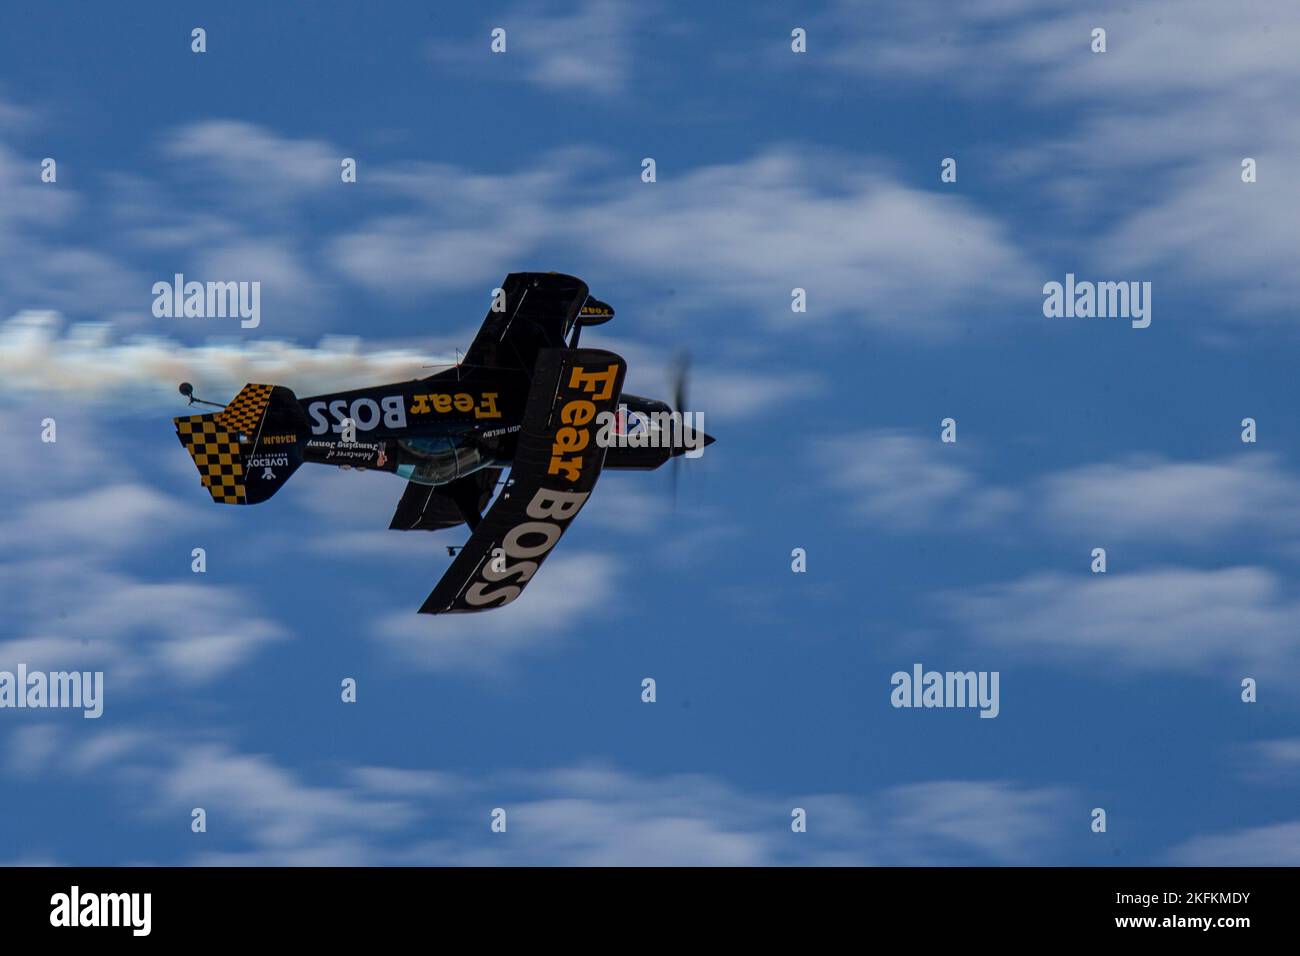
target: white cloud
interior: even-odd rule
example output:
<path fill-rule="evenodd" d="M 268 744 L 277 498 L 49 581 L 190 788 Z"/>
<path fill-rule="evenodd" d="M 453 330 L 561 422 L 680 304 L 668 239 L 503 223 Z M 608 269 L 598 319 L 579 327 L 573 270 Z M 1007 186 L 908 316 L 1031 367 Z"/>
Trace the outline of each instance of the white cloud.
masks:
<path fill-rule="evenodd" d="M 568 148 L 544 154 L 515 172 L 492 174 L 444 164 L 396 163 L 366 171 L 367 185 L 376 193 L 376 207 L 382 210 L 386 201 L 394 204 L 394 211 L 379 212 L 357 224 L 346 226 L 327 240 L 324 253 L 329 263 L 342 275 L 374 294 L 399 298 L 453 288 L 481 288 L 485 312 L 493 289 L 509 271 L 521 271 L 530 257 L 543 255 L 554 264 L 554 251 L 541 252 L 553 240 L 566 212 L 556 207 L 561 193 L 590 166 L 591 157 L 583 151 Z"/>
<path fill-rule="evenodd" d="M 1205 867 L 1262 866 L 1300 867 L 1300 821 L 1291 821 L 1272 825 L 1239 829 L 1221 834 L 1195 836 L 1173 848 L 1167 856 L 1173 865 Z"/>
<path fill-rule="evenodd" d="M 582 0 L 573 14 L 568 16 L 525 12 L 509 17 L 514 45 L 512 52 L 530 58 L 529 77 L 543 88 L 559 90 L 571 89 L 598 95 L 613 95 L 623 92 L 633 59 L 630 35 L 644 14 L 645 6 L 626 0 Z"/>
<path fill-rule="evenodd" d="M 110 555 L 93 551 L 89 555 L 52 561 L 9 561 L 3 565 L 5 584 L 0 589 L 9 610 L 8 638 L 0 643 L 0 662 L 9 669 L 23 661 L 33 669 L 105 670 L 109 694 L 146 691 L 150 681 L 190 685 L 207 683 L 227 674 L 254 656 L 265 644 L 285 638 L 284 628 L 251 610 L 254 603 L 237 589 L 214 584 L 151 582 L 109 569 Z"/>
<path fill-rule="evenodd" d="M 163 151 L 169 158 L 180 161 L 197 172 L 205 183 L 219 181 L 230 187 L 229 199 L 240 204 L 257 205 L 301 196 L 341 183 L 341 161 L 345 156 L 327 142 L 279 136 L 249 122 L 226 120 L 206 120 L 181 126 L 163 140 Z"/>
<path fill-rule="evenodd" d="M 286 237 L 273 238 L 240 238 L 207 250 L 196 250 L 194 260 L 194 274 L 205 279 L 258 282 L 259 328 L 268 332 L 284 326 L 278 319 L 290 311 L 318 313 L 327 299 L 328 288 L 322 278 L 308 269 L 293 240 Z"/>
<path fill-rule="evenodd" d="M 1300 614 L 1300 603 L 1275 572 L 1259 567 L 1235 567 L 1216 570 L 1165 568 L 1093 575 L 1039 572 L 1009 583 L 988 585 L 948 594 L 943 597 L 950 619 L 980 641 L 1028 654 L 1044 654 L 1066 660 L 1081 660 L 1129 670 L 1248 674 L 1255 668 L 1294 674 L 1300 661 L 1300 637 L 1293 624 Z"/>
<path fill-rule="evenodd" d="M 670 514 L 670 501 L 663 484 L 644 472 L 620 474 L 608 470 L 603 472 L 597 491 L 584 506 L 580 519 L 584 526 L 626 533 L 644 533 L 661 531 Z M 672 468 L 671 462 L 663 468 Z"/>
<path fill-rule="evenodd" d="M 153 330 L 151 283 L 182 271 L 190 277 L 262 282 L 267 313 L 263 331 L 301 328 L 328 307 L 338 278 L 408 307 L 413 296 L 478 287 L 486 297 L 505 272 L 529 267 L 576 271 L 634 294 L 670 288 L 676 314 L 696 318 L 712 313 L 792 329 L 850 319 L 894 334 L 932 336 L 966 328 L 972 303 L 1000 303 L 1035 285 L 1028 259 L 1004 225 L 963 196 L 910 188 L 862 157 L 772 147 L 733 162 L 682 169 L 660 156 L 659 182 L 647 185 L 606 151 L 571 145 L 542 155 L 510 172 L 490 173 L 431 163 L 374 163 L 361 172 L 372 200 L 357 218 L 321 231 L 307 207 L 335 183 L 341 149 L 327 142 L 291 138 L 244 122 L 204 121 L 183 125 L 163 137 L 163 153 L 197 168 L 202 177 L 187 183 L 181 173 L 155 182 L 138 175 L 109 177 L 105 205 L 120 230 L 113 250 L 68 248 L 42 240 L 32 260 L 16 269 L 13 306 L 120 315 Z M 28 185 L 18 189 L 8 223 L 0 216 L 0 250 L 11 232 L 16 255 L 32 244 L 18 233 L 70 217 L 82 198 Z M 170 261 L 162 275 L 133 275 L 118 256 L 143 250 L 155 261 Z M 795 286 L 808 290 L 808 312 L 791 321 L 790 295 Z"/>
<path fill-rule="evenodd" d="M 352 775 L 358 784 L 371 793 L 404 797 L 435 798 L 451 795 L 464 790 L 468 784 L 462 776 L 442 771 L 370 766 L 358 768 Z"/>
<path fill-rule="evenodd" d="M 994 485 L 977 470 L 982 460 L 965 445 L 950 444 L 897 430 L 877 429 L 814 441 L 813 450 L 830 486 L 848 495 L 849 505 L 867 521 L 898 530 L 988 527 L 1028 513 L 1041 530 L 1056 537 L 1130 543 L 1155 548 L 1168 545 L 1219 546 L 1234 536 L 1293 541 L 1300 531 L 1300 479 L 1273 454 L 1248 450 L 1239 455 L 1207 460 L 1176 460 L 1150 455 L 1064 468 L 1007 488 Z"/>
<path fill-rule="evenodd" d="M 11 519 L 0 520 L 0 544 L 12 554 L 20 552 L 58 555 L 91 547 L 105 551 L 118 551 L 139 543 L 142 530 L 177 520 L 186 510 L 183 506 L 152 488 L 132 483 L 112 483 L 75 496 L 41 498 L 16 507 Z"/>
<path fill-rule="evenodd" d="M 1159 458 L 1137 458 L 1115 463 L 1089 465 L 1058 472 L 1045 478 L 1040 516 L 1043 525 L 1058 533 L 1091 534 L 1099 540 L 1118 540 L 1148 543 L 1213 544 L 1233 535 L 1295 534 L 1300 528 L 1300 480 L 1282 468 L 1276 456 L 1246 451 L 1241 455 L 1209 461 L 1170 461 Z"/>
<path fill-rule="evenodd" d="M 36 117 L 28 107 L 18 105 L 6 96 L 0 96 L 0 131 L 6 131 L 26 128 L 34 124 Z"/>
<path fill-rule="evenodd" d="M 1254 742 L 1238 749 L 1246 778 L 1256 782 L 1275 783 L 1290 783 L 1300 776 L 1300 736 Z"/>
<path fill-rule="evenodd" d="M 0 141 L 0 186 L 6 199 L 0 205 L 0 310 L 27 307 L 78 309 L 110 309 L 118 306 L 128 295 L 135 279 L 131 269 L 110 249 L 98 249 L 56 236 L 87 212 L 85 200 L 61 180 L 48 184 L 40 181 L 40 157 L 19 156 Z"/>
<path fill-rule="evenodd" d="M 23 761 L 28 776 L 98 773 L 119 791 L 120 800 L 151 816 L 185 819 L 199 805 L 223 825 L 213 829 L 186 862 L 211 865 L 705 865 L 989 863 L 1028 863 L 1044 860 L 1066 829 L 1065 792 L 996 781 L 938 781 L 891 788 L 864 795 L 820 794 L 761 795 L 743 792 L 719 778 L 703 774 L 641 775 L 590 762 L 537 770 L 498 771 L 476 776 L 419 768 L 368 765 L 318 783 L 310 771 L 288 769 L 270 755 L 244 753 L 224 744 L 93 728 L 90 740 L 52 729 L 38 736 L 29 727 L 10 739 L 8 762 Z M 808 833 L 791 833 L 791 808 L 799 806 L 808 812 Z M 488 825 L 494 807 L 507 810 L 507 835 L 493 834 Z M 47 756 L 35 761 L 22 757 L 34 751 Z"/>
<path fill-rule="evenodd" d="M 680 172 L 661 164 L 658 183 L 619 189 L 604 203 L 576 209 L 570 222 L 592 245 L 590 253 L 627 272 L 679 285 L 677 301 L 684 310 L 734 313 L 738 309 L 791 329 L 791 289 L 799 287 L 808 291 L 808 313 L 797 317 L 801 323 L 843 318 L 901 335 L 935 335 L 961 327 L 973 302 L 1004 301 L 1031 270 L 1002 225 L 963 198 L 907 188 L 884 175 L 838 159 L 813 160 L 793 149 L 771 149 L 744 161 Z M 610 243 L 603 239 L 603 225 L 617 221 L 625 241 Z"/>
<path fill-rule="evenodd" d="M 5 766 L 10 773 L 22 778 L 32 777 L 48 771 L 64 742 L 59 728 L 51 723 L 18 726 L 12 733 L 6 753 Z"/>
<path fill-rule="evenodd" d="M 1300 182 L 1289 171 L 1300 140 L 1299 128 L 1289 142 L 1262 147 L 1252 136 L 1239 141 L 1227 150 L 1213 150 L 1190 171 L 1172 176 L 1159 202 L 1141 205 L 1122 218 L 1099 243 L 1098 259 L 1116 274 L 1122 269 L 1126 278 L 1137 274 L 1136 270 L 1167 268 L 1184 277 L 1187 288 L 1211 293 L 1229 288 L 1234 291 L 1227 304 L 1230 314 L 1290 314 L 1300 289 L 1300 277 L 1294 267 L 1294 249 L 1300 246 L 1300 218 L 1286 212 L 1300 208 Z M 1258 182 L 1246 184 L 1241 181 L 1241 160 L 1248 155 L 1257 161 Z"/>
<path fill-rule="evenodd" d="M 329 846 L 331 832 L 344 829 L 359 836 L 395 830 L 410 822 L 414 812 L 410 806 L 346 788 L 309 785 L 265 756 L 240 754 L 220 745 L 176 749 L 173 763 L 158 774 L 154 782 L 159 803 L 177 808 L 203 807 L 213 816 L 228 816 L 243 832 L 245 839 L 268 850 L 288 854 L 295 862 L 318 845 Z"/>
<path fill-rule="evenodd" d="M 613 555 L 580 552 L 558 554 L 550 557 L 520 599 L 504 607 L 484 613 L 430 616 L 404 611 L 385 616 L 375 627 L 374 636 L 400 661 L 424 670 L 463 670 L 494 673 L 523 652 L 535 652 L 553 647 L 571 632 L 585 633 L 574 625 L 595 613 L 607 622 L 610 610 L 617 607 L 618 595 L 615 586 L 621 563 Z"/>
<path fill-rule="evenodd" d="M 867 15 L 862 0 L 844 0 L 827 15 L 829 60 L 838 69 L 884 77 L 949 84 L 955 93 L 1013 93 L 1042 100 L 1103 99 L 1129 103 L 1164 99 L 1176 95 L 1267 94 L 1284 98 L 1290 96 L 1300 75 L 1294 51 L 1300 43 L 1300 27 L 1287 0 L 1262 0 L 1245 8 L 1231 8 L 1211 0 L 1156 0 L 1137 6 L 1096 11 L 1062 6 L 1050 0 L 977 0 L 952 8 L 897 1 Z M 1107 53 L 1095 54 L 1090 50 L 1094 27 L 1107 29 Z M 1185 55 L 1190 48 L 1198 51 L 1194 62 Z M 959 72 L 961 83 L 948 83 Z"/>
<path fill-rule="evenodd" d="M 8 769 L 16 775 L 26 778 L 36 778 L 59 772 L 77 776 L 104 772 L 111 773 L 120 768 L 123 762 L 135 760 L 142 753 L 160 741 L 153 733 L 134 729 L 119 729 L 108 724 L 70 733 L 65 725 L 51 722 L 18 726 L 10 736 L 5 755 Z"/>
<path fill-rule="evenodd" d="M 973 468 L 969 446 L 941 442 L 937 429 L 929 440 L 894 430 L 873 430 L 816 441 L 814 452 L 832 487 L 847 496 L 849 508 L 867 521 L 896 530 L 985 527 L 1006 517 L 1017 505 L 1017 496 L 1006 490 L 983 487 Z"/>
<path fill-rule="evenodd" d="M 1287 317 L 1300 288 L 1289 252 L 1300 243 L 1300 222 L 1284 212 L 1300 205 L 1300 185 L 1286 171 L 1300 141 L 1300 120 L 1292 106 L 1300 74 L 1300 25 L 1288 0 L 1264 0 L 1234 8 L 1213 0 L 1163 0 L 1093 11 L 1042 0 L 976 0 L 956 8 L 896 3 L 881 11 L 846 1 L 826 16 L 820 29 L 831 49 L 822 60 L 840 70 L 868 74 L 881 83 L 941 84 L 946 94 L 991 99 L 1036 111 L 1057 109 L 1063 132 L 1027 143 L 1005 137 L 983 152 L 1018 190 L 1028 181 L 1042 184 L 1043 197 L 1058 200 L 1060 211 L 1043 218 L 1076 223 L 1075 272 L 1094 267 L 1126 279 L 1164 270 L 1180 278 L 1189 291 L 1225 292 L 1213 315 Z M 1259 182 L 1242 184 L 1240 162 L 1247 155 L 1259 161 Z M 1097 55 L 1090 48 L 1093 27 L 1107 29 L 1108 51 Z"/>
<path fill-rule="evenodd" d="M 975 469 L 976 460 L 954 446 L 894 431 L 880 430 L 816 441 L 813 448 L 830 484 L 864 520 L 891 530 L 921 532 L 942 528 L 1012 528 L 1010 518 L 1030 515 L 1041 530 L 1058 537 L 1149 548 L 1223 545 L 1233 535 L 1248 536 L 1253 543 L 1274 535 L 1292 540 L 1300 526 L 1300 482 L 1271 455 L 1250 454 L 1217 460 L 1182 462 L 1150 457 L 1065 469 L 1008 489 L 989 484 Z M 949 618 L 976 639 L 1027 653 L 1077 660 L 1101 660 L 1137 671 L 1162 670 L 1203 673 L 1226 667 L 1300 670 L 1300 640 L 1290 623 L 1300 614 L 1300 600 L 1285 577 L 1267 568 L 1250 566 L 1208 569 L 1156 566 L 1092 576 L 1084 563 L 1081 575 L 1044 572 L 944 595 Z"/>
<path fill-rule="evenodd" d="M 827 390 L 825 381 L 813 373 L 785 368 L 769 371 L 732 369 L 715 366 L 701 368 L 694 378 L 689 410 L 706 414 L 705 431 L 713 420 L 733 420 L 777 412 L 800 400 L 814 396 Z M 665 392 L 661 398 L 671 404 L 673 398 Z"/>
<path fill-rule="evenodd" d="M 124 437 L 78 412 L 57 414 L 60 440 L 49 445 L 39 441 L 40 414 L 27 405 L 0 418 L 0 445 L 17 450 L 0 469 L 7 496 L 7 517 L 0 519 L 0 598 L 6 609 L 6 622 L 0 644 L 0 663 L 9 669 L 21 662 L 35 669 L 105 670 L 107 707 L 118 694 L 139 692 L 155 682 L 190 686 L 209 682 L 233 670 L 285 634 L 280 626 L 257 613 L 255 603 L 239 591 L 189 574 L 189 545 L 176 549 L 177 565 L 186 578 L 154 581 L 123 570 L 123 556 L 203 527 L 209 513 L 169 497 L 136 474 L 137 457 L 124 453 Z"/>
<path fill-rule="evenodd" d="M 470 70 L 478 77 L 515 78 L 517 66 L 527 81 L 543 89 L 553 91 L 574 91 L 596 97 L 611 97 L 624 92 L 634 59 L 631 36 L 649 12 L 645 4 L 624 0 L 580 0 L 575 5 L 530 2 L 497 15 L 490 28 L 503 27 L 507 32 L 507 53 L 490 54 L 488 27 L 472 39 L 441 40 L 428 45 L 432 59 L 462 74 Z"/>
<path fill-rule="evenodd" d="M 1007 782 L 940 781 L 894 787 L 887 794 L 891 814 L 888 840 L 901 845 L 917 865 L 927 860 L 936 865 L 955 847 L 966 849 L 993 863 L 1015 863 L 1034 859 L 1061 829 L 1059 820 L 1066 812 L 1067 795 L 1061 790 L 1048 788 L 1026 789 Z M 931 859 L 931 847 L 937 856 Z"/>
<path fill-rule="evenodd" d="M 908 188 L 847 158 L 811 159 L 790 148 L 768 150 L 743 161 L 683 170 L 661 165 L 655 185 L 607 168 L 587 170 L 589 202 L 575 202 L 569 192 L 581 168 L 572 157 L 544 156 L 537 171 L 486 177 L 440 167 L 418 174 L 424 185 L 388 180 L 388 187 L 438 193 L 436 210 L 375 217 L 332 241 L 332 258 L 341 272 L 369 287 L 392 291 L 494 281 L 503 268 L 545 248 L 549 262 L 582 261 L 584 274 L 636 277 L 631 281 L 672 286 L 676 310 L 688 314 L 742 314 L 791 328 L 791 289 L 808 289 L 808 313 L 797 317 L 802 324 L 846 318 L 903 335 L 936 335 L 962 326 L 971 301 L 1003 301 L 1031 271 L 1004 227 L 964 198 Z M 619 241 L 609 241 L 610 223 L 618 223 Z M 564 176 L 545 170 L 570 169 Z"/>

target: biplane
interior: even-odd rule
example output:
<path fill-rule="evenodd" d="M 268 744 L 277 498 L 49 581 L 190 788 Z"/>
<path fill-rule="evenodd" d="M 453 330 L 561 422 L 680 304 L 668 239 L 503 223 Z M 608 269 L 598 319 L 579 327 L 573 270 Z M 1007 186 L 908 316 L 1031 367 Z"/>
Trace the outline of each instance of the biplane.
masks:
<path fill-rule="evenodd" d="M 674 410 L 664 402 L 623 393 L 626 361 L 610 351 L 579 347 L 580 330 L 612 320 L 615 310 L 591 295 L 582 279 L 555 273 L 511 273 L 496 292 L 485 321 L 460 362 L 426 378 L 301 398 L 282 385 L 248 384 L 219 412 L 174 418 L 175 431 L 197 466 L 202 484 L 217 503 L 248 505 L 268 500 L 303 463 L 388 472 L 407 481 L 389 527 L 401 531 L 440 531 L 466 525 L 471 534 L 463 546 L 449 548 L 455 559 L 419 609 L 424 614 L 475 612 L 508 605 L 521 593 L 587 501 L 603 469 L 654 469 L 679 456 L 694 457 L 715 439 L 683 420 L 681 383 Z M 195 404 L 192 386 L 183 382 L 180 391 Z"/>

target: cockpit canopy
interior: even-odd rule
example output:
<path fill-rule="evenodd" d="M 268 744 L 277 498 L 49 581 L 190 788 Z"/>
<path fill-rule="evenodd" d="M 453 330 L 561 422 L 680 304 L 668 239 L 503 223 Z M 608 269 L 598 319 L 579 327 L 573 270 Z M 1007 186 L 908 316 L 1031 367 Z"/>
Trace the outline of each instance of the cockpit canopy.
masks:
<path fill-rule="evenodd" d="M 399 459 L 396 474 L 411 481 L 426 485 L 443 485 L 461 477 L 500 463 L 486 451 L 462 436 L 449 437 L 433 437 L 401 440 L 397 443 Z"/>

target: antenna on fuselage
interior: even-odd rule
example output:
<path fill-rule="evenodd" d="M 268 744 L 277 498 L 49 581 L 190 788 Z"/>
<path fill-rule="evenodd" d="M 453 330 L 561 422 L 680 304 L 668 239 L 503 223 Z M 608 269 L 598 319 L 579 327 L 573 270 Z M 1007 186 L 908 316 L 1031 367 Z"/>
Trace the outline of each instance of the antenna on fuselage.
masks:
<path fill-rule="evenodd" d="M 195 397 L 193 393 L 193 386 L 187 382 L 181 382 L 178 389 L 179 393 L 186 397 L 189 405 L 197 404 L 203 404 L 219 408 L 225 408 L 226 406 Z"/>
<path fill-rule="evenodd" d="M 455 363 L 437 363 L 422 365 L 421 368 L 430 369 L 436 369 L 455 368 L 457 372 L 458 381 L 460 377 L 460 369 L 464 367 L 473 368 L 495 368 L 495 366 L 485 364 L 465 365 L 463 361 L 461 350 L 455 349 L 456 359 Z"/>

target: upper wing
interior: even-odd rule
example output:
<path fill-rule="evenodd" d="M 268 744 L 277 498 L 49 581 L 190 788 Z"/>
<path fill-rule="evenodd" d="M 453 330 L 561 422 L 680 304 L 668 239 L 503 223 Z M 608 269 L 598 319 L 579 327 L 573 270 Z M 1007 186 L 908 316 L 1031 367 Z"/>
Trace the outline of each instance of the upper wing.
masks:
<path fill-rule="evenodd" d="M 509 482 L 421 608 L 421 613 L 469 612 L 507 605 L 521 592 L 586 501 L 597 480 L 606 452 L 596 442 L 600 413 L 616 411 L 626 367 L 624 360 L 611 352 L 589 349 L 544 349 L 538 356 Z"/>
<path fill-rule="evenodd" d="M 521 369 L 531 372 L 541 348 L 564 348 L 566 335 L 588 298 L 588 287 L 580 278 L 556 273 L 510 273 L 502 285 L 502 295 L 498 296 L 463 360 L 463 365 Z"/>

